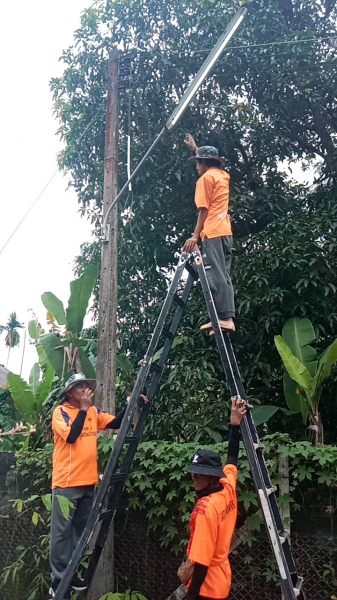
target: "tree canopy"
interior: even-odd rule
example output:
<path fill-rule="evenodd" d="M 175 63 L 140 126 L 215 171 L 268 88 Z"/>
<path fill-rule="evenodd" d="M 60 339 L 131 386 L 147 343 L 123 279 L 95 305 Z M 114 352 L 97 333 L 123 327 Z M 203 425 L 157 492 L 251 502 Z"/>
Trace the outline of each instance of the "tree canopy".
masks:
<path fill-rule="evenodd" d="M 198 143 L 215 145 L 226 158 L 226 167 L 231 176 L 231 211 L 235 240 L 233 275 L 236 294 L 238 331 L 234 341 L 247 391 L 256 402 L 284 405 L 281 363 L 272 338 L 281 332 L 284 323 L 290 316 L 308 317 L 314 324 L 320 345 L 325 348 L 336 336 L 337 213 L 336 204 L 337 155 L 335 147 L 337 126 L 335 93 L 337 76 L 335 23 L 337 10 L 332 0 L 252 0 L 246 3 L 248 14 L 226 52 L 173 133 L 166 134 L 135 181 L 132 191 L 120 202 L 119 265 L 119 336 L 124 352 L 129 352 L 135 365 L 144 352 L 167 287 L 167 280 L 182 244 L 190 232 L 196 217 L 193 196 L 196 176 L 188 161 L 189 152 L 182 142 L 186 131 L 192 132 Z M 228 0 L 117 0 L 96 3 L 82 14 L 81 26 L 75 33 L 74 44 L 63 53 L 64 75 L 51 81 L 55 111 L 64 148 L 59 157 L 60 168 L 69 173 L 83 214 L 90 217 L 98 233 L 101 221 L 108 52 L 113 48 L 120 49 L 120 183 L 126 180 L 127 134 L 132 138 L 132 166 L 138 163 L 240 3 Z M 212 341 L 197 332 L 206 312 L 199 289 L 195 291 L 180 330 L 184 341 L 172 351 L 170 374 L 163 384 L 149 433 L 169 439 L 180 435 L 182 414 L 188 423 L 194 417 L 204 424 L 202 441 L 209 441 L 226 416 L 222 376 Z M 321 402 L 327 442 L 337 438 L 334 430 L 336 382 L 332 381 Z M 300 161 L 304 170 L 315 171 L 314 184 L 295 183 L 284 166 Z M 87 264 L 100 261 L 99 244 L 84 244 L 76 265 L 80 273 Z M 284 416 L 274 418 L 274 428 L 301 427 Z"/>

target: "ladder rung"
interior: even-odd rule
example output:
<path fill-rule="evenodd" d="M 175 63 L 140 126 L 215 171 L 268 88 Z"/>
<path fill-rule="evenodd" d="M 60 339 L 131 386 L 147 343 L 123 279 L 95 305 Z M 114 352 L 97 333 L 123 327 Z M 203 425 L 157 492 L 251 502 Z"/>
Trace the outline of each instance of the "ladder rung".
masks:
<path fill-rule="evenodd" d="M 125 476 L 125 473 L 120 472 L 117 472 L 113 473 L 110 479 L 111 482 L 113 483 L 121 481 L 123 481 Z"/>
<path fill-rule="evenodd" d="M 153 363 L 151 365 L 151 370 L 156 372 L 160 372 L 162 369 L 162 367 L 157 364 Z"/>
<path fill-rule="evenodd" d="M 272 486 L 268 488 L 266 488 L 267 494 L 268 496 L 277 491 L 277 487 L 276 486 Z"/>
<path fill-rule="evenodd" d="M 138 436 L 127 436 L 124 443 L 129 444 L 133 444 L 138 442 Z"/>
<path fill-rule="evenodd" d="M 101 513 L 100 512 L 99 519 L 97 520 L 102 521 L 112 517 L 114 511 L 110 510 L 108 510 Z"/>
<path fill-rule="evenodd" d="M 168 329 L 164 327 L 162 331 L 162 332 L 164 336 L 165 337 L 171 339 L 171 340 L 174 339 L 174 336 L 172 332 Z"/>
<path fill-rule="evenodd" d="M 300 595 L 303 582 L 303 578 L 299 576 L 295 587 L 294 588 L 294 593 L 296 597 Z"/>
<path fill-rule="evenodd" d="M 286 540 L 288 540 L 290 536 L 290 531 L 287 529 L 285 529 L 280 533 L 279 534 L 281 544 L 284 544 Z"/>
<path fill-rule="evenodd" d="M 260 443 L 253 443 L 254 449 L 256 450 L 260 449 L 264 449 L 265 445 Z"/>
<path fill-rule="evenodd" d="M 198 275 L 194 268 L 188 263 L 186 263 L 185 266 L 186 269 L 192 277 L 196 280 L 198 279 Z"/>
<path fill-rule="evenodd" d="M 178 305 L 184 307 L 186 304 L 186 302 L 180 297 L 175 293 L 173 297 L 173 301 Z"/>

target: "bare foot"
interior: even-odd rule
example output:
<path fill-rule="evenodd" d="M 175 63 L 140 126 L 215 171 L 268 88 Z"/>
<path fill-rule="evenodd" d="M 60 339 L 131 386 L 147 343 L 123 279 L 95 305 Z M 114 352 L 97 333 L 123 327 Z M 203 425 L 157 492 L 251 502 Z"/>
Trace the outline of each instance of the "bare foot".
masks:
<path fill-rule="evenodd" d="M 210 322 L 206 324 L 205 324 L 200 327 L 200 331 L 205 332 L 207 332 L 211 330 L 212 328 L 213 330 L 213 326 L 211 322 Z"/>
<path fill-rule="evenodd" d="M 219 319 L 220 326 L 223 331 L 230 332 L 235 332 L 236 330 L 233 318 L 229 318 L 225 319 Z"/>

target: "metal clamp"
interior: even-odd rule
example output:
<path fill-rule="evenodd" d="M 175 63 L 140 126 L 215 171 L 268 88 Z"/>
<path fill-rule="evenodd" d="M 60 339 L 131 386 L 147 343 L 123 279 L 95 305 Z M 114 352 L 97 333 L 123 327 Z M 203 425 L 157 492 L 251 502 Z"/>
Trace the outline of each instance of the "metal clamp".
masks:
<path fill-rule="evenodd" d="M 108 224 L 103 225 L 102 230 L 102 242 L 105 243 L 109 242 L 110 236 L 110 224 L 106 223 Z"/>
<path fill-rule="evenodd" d="M 234 395 L 236 396 L 232 396 L 231 398 L 232 402 L 234 399 L 235 401 L 239 400 L 240 401 L 241 399 L 242 403 L 241 406 L 245 405 L 247 409 L 252 409 L 253 407 L 253 405 L 249 404 L 248 400 L 246 400 L 242 399 L 240 395 Z"/>

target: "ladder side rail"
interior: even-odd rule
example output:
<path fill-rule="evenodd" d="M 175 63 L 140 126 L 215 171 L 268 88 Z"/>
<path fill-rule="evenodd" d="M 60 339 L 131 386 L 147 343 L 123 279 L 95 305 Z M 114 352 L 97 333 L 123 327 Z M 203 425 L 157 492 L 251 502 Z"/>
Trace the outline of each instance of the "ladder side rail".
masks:
<path fill-rule="evenodd" d="M 264 477 L 254 445 L 259 442 L 255 426 L 249 410 L 241 424 L 241 430 L 251 471 L 258 493 L 260 504 L 263 512 L 267 530 L 280 575 L 282 588 L 285 600 L 296 600 L 291 576 L 281 543 L 273 512 L 270 505 Z M 228 333 L 223 336 L 202 260 L 200 256 L 195 256 L 196 270 L 197 270 L 205 299 L 208 312 L 212 323 L 216 341 L 227 380 L 232 396 L 238 396 L 246 400 L 245 393 Z M 269 475 L 263 457 L 263 461 L 269 481 Z M 275 497 L 276 514 L 279 514 Z"/>
<path fill-rule="evenodd" d="M 154 372 L 149 387 L 146 391 L 149 402 L 143 405 L 133 436 L 138 440 L 129 445 L 120 470 L 126 475 L 119 484 L 117 489 L 115 488 L 110 496 L 110 500 L 107 509 L 111 513 L 111 517 L 103 521 L 96 541 L 95 547 L 90 559 L 86 575 L 86 583 L 90 583 L 105 542 L 110 525 L 114 519 L 118 504 L 120 500 L 130 467 L 136 452 L 141 435 L 152 406 L 154 397 L 161 379 L 162 374 L 184 309 L 184 304 L 177 307 L 169 330 L 172 336 L 166 338 L 161 355 L 158 361 L 158 367 Z M 194 282 L 194 278 L 189 274 L 182 296 L 182 300 L 185 305 Z"/>
<path fill-rule="evenodd" d="M 111 478 L 117 467 L 119 458 L 128 432 L 132 424 L 132 420 L 136 407 L 140 392 L 137 396 L 133 393 L 125 413 L 112 453 L 111 453 L 101 482 L 98 489 L 92 508 L 81 536 L 77 544 L 71 557 L 64 575 L 59 584 L 55 594 L 55 600 L 62 600 L 70 585 L 72 579 L 75 574 L 81 559 L 91 538 L 96 525 L 111 483 Z M 135 387 L 142 389 L 142 381 L 143 377 L 139 377 Z M 144 367 L 140 370 L 144 372 L 149 370 Z"/>
<path fill-rule="evenodd" d="M 243 438 L 248 439 L 250 436 L 249 447 L 252 447 L 252 444 L 260 444 L 258 435 L 251 411 L 248 411 L 241 429 Z M 245 398 L 245 394 L 240 374 L 235 355 L 229 334 L 223 336 L 225 343 L 237 380 L 237 384 L 241 397 Z M 291 579 L 294 586 L 296 585 L 298 578 L 297 571 L 290 545 L 289 540 L 286 538 L 282 545 L 282 547 Z M 285 530 L 280 513 L 275 492 L 268 495 L 270 506 L 279 536 L 285 536 Z M 272 483 L 262 450 L 261 448 L 256 448 L 256 455 L 264 481 L 265 487 L 271 489 Z M 247 454 L 247 443 L 245 445 Z M 246 431 L 242 430 L 246 427 Z"/>
<path fill-rule="evenodd" d="M 198 274 L 210 319 L 212 323 L 216 341 L 219 351 L 222 364 L 230 391 L 232 396 L 236 396 L 240 395 L 235 376 L 231 365 L 227 348 L 224 343 L 223 337 L 213 299 L 202 260 L 201 255 L 195 255 L 195 268 Z M 244 394 L 242 399 L 245 399 Z"/>
<path fill-rule="evenodd" d="M 137 379 L 112 452 L 109 459 L 90 514 L 85 527 L 73 553 L 65 573 L 57 589 L 55 596 L 55 600 L 62 600 L 69 586 L 92 535 L 95 527 L 110 485 L 110 480 L 113 473 L 117 467 L 119 458 L 128 432 L 132 424 L 132 421 L 140 395 L 143 391 L 144 385 L 149 373 L 151 363 L 163 329 L 166 317 L 174 299 L 174 295 L 178 286 L 185 267 L 186 260 L 181 257 L 164 302 L 154 331 L 141 367 L 138 373 Z"/>
<path fill-rule="evenodd" d="M 153 333 L 145 355 L 143 361 L 146 365 L 146 363 L 150 364 L 152 360 L 154 353 L 159 341 L 160 336 L 162 332 L 167 315 L 169 311 L 174 300 L 175 293 L 177 289 L 185 267 L 186 260 L 181 257 L 179 262 L 175 273 L 169 288 L 161 310 Z"/>
<path fill-rule="evenodd" d="M 159 385 L 166 362 L 182 316 L 184 305 L 177 307 L 169 329 L 171 336 L 166 338 L 158 363 L 150 381 L 148 389 L 146 391 L 148 403 L 143 405 L 133 435 L 139 441 L 136 443 L 130 444 L 123 460 L 121 468 L 121 472 L 125 473 L 125 479 L 126 479 L 139 442 L 142 433 L 146 422 L 152 407 L 153 401 Z M 185 284 L 184 291 L 182 295 L 182 300 L 185 305 L 194 282 L 194 279 L 190 274 Z M 117 506 L 118 502 L 117 498 L 112 502 Z"/>
<path fill-rule="evenodd" d="M 109 487 L 112 474 L 116 470 L 120 454 L 124 444 L 124 440 L 132 424 L 132 421 L 139 397 L 143 390 L 149 371 L 152 359 L 156 349 L 165 321 L 166 317 L 174 299 L 174 295 L 179 283 L 185 267 L 186 260 L 181 257 L 164 302 L 154 331 L 147 349 L 147 351 L 137 377 L 136 383 L 134 388 L 116 440 L 115 445 L 108 462 L 101 482 L 90 514 L 85 527 L 73 553 L 65 573 L 59 585 L 55 594 L 55 600 L 62 600 L 69 586 L 92 535 L 94 530 Z"/>
<path fill-rule="evenodd" d="M 272 483 L 262 450 L 261 448 L 257 448 L 256 453 L 259 462 L 265 485 L 268 489 L 272 487 Z M 284 531 L 284 527 L 279 510 L 275 494 L 274 492 L 269 495 L 269 499 L 279 533 L 282 534 Z M 231 342 L 229 334 L 225 336 L 225 343 L 229 352 L 232 364 L 235 364 L 235 369 L 237 374 L 239 391 L 244 394 L 243 386 L 238 368 L 234 351 Z M 260 444 L 259 439 L 255 424 L 251 413 L 249 410 L 246 416 L 246 424 L 250 432 L 253 444 Z M 289 554 L 289 560 L 288 565 L 292 564 L 293 568 L 295 568 L 294 560 L 290 551 L 289 543 L 283 545 L 288 547 L 289 553 L 284 547 L 285 554 Z M 291 567 L 290 570 L 292 572 Z"/>

